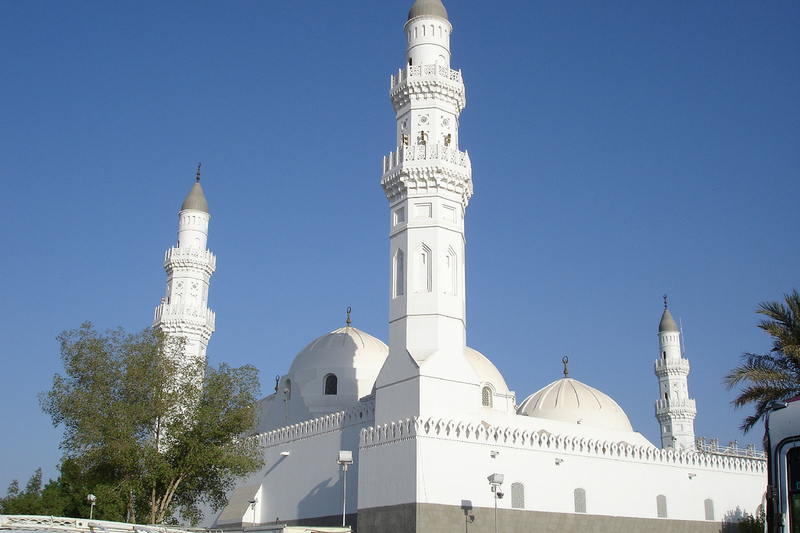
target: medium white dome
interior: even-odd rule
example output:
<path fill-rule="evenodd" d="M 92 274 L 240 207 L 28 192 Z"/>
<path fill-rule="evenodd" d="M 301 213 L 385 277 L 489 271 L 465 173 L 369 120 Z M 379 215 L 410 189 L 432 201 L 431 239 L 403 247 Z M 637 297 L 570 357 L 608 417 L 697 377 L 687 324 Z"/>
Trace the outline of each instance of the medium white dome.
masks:
<path fill-rule="evenodd" d="M 540 418 L 631 432 L 633 429 L 627 416 L 622 409 L 612 398 L 600 391 L 571 378 L 565 377 L 548 385 L 524 400 L 517 410 L 517 414 Z"/>

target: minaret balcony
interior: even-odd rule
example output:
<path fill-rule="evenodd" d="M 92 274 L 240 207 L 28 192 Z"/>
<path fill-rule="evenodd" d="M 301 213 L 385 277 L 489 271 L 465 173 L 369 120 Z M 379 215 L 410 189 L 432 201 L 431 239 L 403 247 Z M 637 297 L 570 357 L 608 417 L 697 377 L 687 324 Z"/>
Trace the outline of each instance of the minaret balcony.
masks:
<path fill-rule="evenodd" d="M 404 146 L 384 158 L 384 171 L 381 183 L 387 198 L 392 202 L 398 198 L 410 194 L 448 191 L 459 197 L 465 207 L 473 191 L 471 176 L 471 163 L 467 152 L 462 152 L 453 147 L 440 144 L 427 144 L 425 145 Z"/>
<path fill-rule="evenodd" d="M 687 375 L 690 370 L 690 365 L 688 359 L 682 358 L 680 359 L 666 359 L 668 360 L 660 359 L 656 360 L 654 366 L 656 375 Z"/>
<path fill-rule="evenodd" d="M 425 145 L 402 146 L 395 152 L 390 153 L 389 156 L 384 156 L 384 175 L 392 173 L 396 168 L 405 163 L 414 162 L 431 165 L 442 165 L 451 167 L 454 171 L 471 173 L 471 162 L 468 153 L 460 151 L 456 148 L 442 144 L 427 144 Z"/>
<path fill-rule="evenodd" d="M 212 310 L 205 307 L 181 304 L 174 304 L 162 303 L 155 309 L 154 318 L 154 325 L 163 324 L 171 324 L 176 321 L 190 323 L 196 327 L 204 327 L 208 329 L 212 332 L 215 330 L 215 314 Z"/>
<path fill-rule="evenodd" d="M 167 269 L 184 266 L 182 267 L 194 268 L 206 271 L 209 276 L 216 270 L 216 256 L 208 250 L 203 250 L 196 248 L 184 248 L 172 247 L 165 253 L 164 264 L 164 268 Z"/>
<path fill-rule="evenodd" d="M 445 80 L 457 84 L 463 84 L 461 70 L 453 70 L 446 66 L 437 64 L 410 66 L 404 69 L 399 70 L 397 75 L 391 77 L 391 88 L 393 89 L 398 85 L 412 79 L 421 81 L 427 79 Z"/>
<path fill-rule="evenodd" d="M 466 105 L 465 90 L 460 71 L 453 70 L 443 65 L 433 64 L 427 65 L 411 66 L 398 71 L 397 75 L 391 77 L 390 99 L 396 112 L 413 101 L 443 100 L 454 106 L 453 112 L 459 113 Z"/>
<path fill-rule="evenodd" d="M 662 399 L 657 401 L 655 406 L 656 410 L 656 416 L 669 414 L 678 417 L 682 415 L 685 417 L 691 415 L 692 419 L 696 413 L 696 403 L 694 399 Z"/>

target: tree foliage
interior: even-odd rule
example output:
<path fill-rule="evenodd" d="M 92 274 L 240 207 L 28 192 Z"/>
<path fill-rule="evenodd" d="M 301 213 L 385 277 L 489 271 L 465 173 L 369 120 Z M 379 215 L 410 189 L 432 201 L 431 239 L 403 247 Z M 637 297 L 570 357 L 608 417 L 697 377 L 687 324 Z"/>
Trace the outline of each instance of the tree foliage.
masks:
<path fill-rule="evenodd" d="M 259 388 L 257 370 L 251 366 L 232 368 L 222 363 L 216 370 L 199 361 L 186 360 L 183 354 L 184 340 L 148 328 L 139 333 L 127 334 L 120 329 L 100 334 L 87 322 L 81 328 L 64 332 L 59 336 L 64 375 L 55 374 L 51 390 L 40 394 L 40 404 L 55 424 L 64 426 L 62 472 L 63 484 L 69 493 L 89 491 L 97 495 L 97 517 L 138 522 L 160 523 L 178 513 L 193 524 L 201 519 L 200 502 L 207 502 L 216 510 L 225 505 L 225 494 L 238 478 L 259 469 L 263 460 L 257 441 L 250 437 L 257 421 L 256 401 Z"/>
<path fill-rule="evenodd" d="M 784 296 L 784 302 L 762 302 L 756 312 L 767 317 L 761 320 L 757 326 L 772 337 L 772 348 L 768 353 L 760 354 L 746 353 L 742 355 L 742 363 L 725 375 L 724 382 L 729 390 L 738 386 L 744 386 L 732 403 L 737 409 L 755 403 L 755 412 L 744 419 L 741 428 L 744 432 L 749 431 L 767 412 L 771 403 L 777 401 L 784 401 L 800 395 L 800 295 L 796 289 Z"/>

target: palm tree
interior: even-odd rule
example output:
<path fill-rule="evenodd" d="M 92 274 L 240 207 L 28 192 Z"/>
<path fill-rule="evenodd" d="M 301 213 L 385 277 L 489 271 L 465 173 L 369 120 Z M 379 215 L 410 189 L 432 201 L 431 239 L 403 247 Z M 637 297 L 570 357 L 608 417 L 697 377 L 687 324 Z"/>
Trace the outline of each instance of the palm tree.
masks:
<path fill-rule="evenodd" d="M 741 384 L 744 388 L 732 402 L 736 409 L 755 403 L 755 413 L 745 418 L 740 428 L 746 433 L 754 427 L 757 422 L 765 416 L 772 402 L 784 401 L 800 395 L 800 295 L 796 289 L 784 296 L 785 302 L 760 302 L 757 312 L 767 317 L 759 322 L 758 326 L 772 337 L 772 349 L 766 354 L 746 353 L 742 355 L 742 363 L 727 374 L 723 380 L 729 390 Z"/>

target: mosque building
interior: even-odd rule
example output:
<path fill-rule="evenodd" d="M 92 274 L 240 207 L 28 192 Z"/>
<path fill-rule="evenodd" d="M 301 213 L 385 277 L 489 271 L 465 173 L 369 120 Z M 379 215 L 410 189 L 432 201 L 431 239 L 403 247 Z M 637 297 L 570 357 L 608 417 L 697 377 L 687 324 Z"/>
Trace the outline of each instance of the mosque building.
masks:
<path fill-rule="evenodd" d="M 689 361 L 682 356 L 679 329 L 666 304 L 658 330 L 656 417 L 661 429 L 660 448 L 634 430 L 622 408 L 606 394 L 569 377 L 568 359 L 564 358 L 564 376 L 519 402 L 491 360 L 466 345 L 465 250 L 464 216 L 473 190 L 469 155 L 459 147 L 458 118 L 466 103 L 462 72 L 451 68 L 450 35 L 452 28 L 442 0 L 415 0 L 405 24 L 405 65 L 391 78 L 390 97 L 396 116 L 396 149 L 384 158 L 381 184 L 389 203 L 390 299 L 389 344 L 351 326 L 349 316 L 345 326 L 308 343 L 277 382 L 275 393 L 263 399 L 258 435 L 266 463 L 261 471 L 238 483 L 226 508 L 215 517 L 215 527 L 223 530 L 277 523 L 354 526 L 361 533 L 394 532 L 469 532 L 507 531 L 720 532 L 724 519 L 739 511 L 755 513 L 766 487 L 766 461 L 756 450 L 719 450 L 697 445 L 694 434 L 695 403 L 688 391 Z M 167 291 L 155 314 L 154 327 L 187 337 L 186 357 L 203 357 L 214 326 L 214 313 L 207 307 L 209 280 L 215 268 L 215 257 L 206 247 L 210 211 L 199 181 L 199 176 L 181 208 L 178 244 L 166 253 Z"/>

